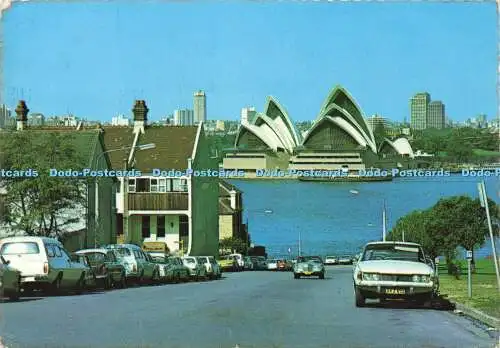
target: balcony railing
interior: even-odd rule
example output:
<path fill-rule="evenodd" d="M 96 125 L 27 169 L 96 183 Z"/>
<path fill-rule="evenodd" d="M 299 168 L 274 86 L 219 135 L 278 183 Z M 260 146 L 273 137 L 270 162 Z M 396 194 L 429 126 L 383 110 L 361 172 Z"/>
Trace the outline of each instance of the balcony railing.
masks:
<path fill-rule="evenodd" d="M 151 210 L 155 211 L 162 210 L 188 210 L 188 202 L 189 196 L 187 192 L 170 192 L 166 193 L 128 193 L 128 206 L 129 210 Z"/>

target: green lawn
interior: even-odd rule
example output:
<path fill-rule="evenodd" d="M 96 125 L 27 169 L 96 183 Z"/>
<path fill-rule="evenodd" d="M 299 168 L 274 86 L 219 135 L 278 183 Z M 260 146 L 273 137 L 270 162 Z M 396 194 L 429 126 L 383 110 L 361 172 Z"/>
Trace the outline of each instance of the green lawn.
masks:
<path fill-rule="evenodd" d="M 492 156 L 500 156 L 500 152 L 496 151 L 492 151 L 480 149 L 473 149 L 473 154 L 477 156 L 483 156 L 487 157 Z"/>
<path fill-rule="evenodd" d="M 468 299 L 467 286 L 467 265 L 466 260 L 462 261 L 462 275 L 458 280 L 453 276 L 448 275 L 445 263 L 439 265 L 440 285 L 440 291 L 441 295 L 446 295 L 449 299 L 477 309 L 483 311 L 488 314 L 495 317 L 500 318 L 500 296 L 497 287 L 494 262 L 490 259 L 476 260 L 476 273 L 472 273 L 472 298 Z"/>

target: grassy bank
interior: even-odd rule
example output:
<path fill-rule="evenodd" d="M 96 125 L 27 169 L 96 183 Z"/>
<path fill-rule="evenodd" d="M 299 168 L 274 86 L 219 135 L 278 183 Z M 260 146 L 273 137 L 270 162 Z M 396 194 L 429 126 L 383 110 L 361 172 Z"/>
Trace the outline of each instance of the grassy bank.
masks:
<path fill-rule="evenodd" d="M 482 311 L 494 317 L 500 318 L 500 298 L 498 290 L 493 260 L 489 259 L 476 260 L 476 273 L 472 273 L 472 298 L 468 299 L 467 274 L 467 262 L 462 260 L 462 274 L 458 280 L 453 276 L 447 274 L 446 265 L 441 263 L 439 267 L 440 281 L 440 294 L 447 295 L 449 299 L 463 304 Z"/>

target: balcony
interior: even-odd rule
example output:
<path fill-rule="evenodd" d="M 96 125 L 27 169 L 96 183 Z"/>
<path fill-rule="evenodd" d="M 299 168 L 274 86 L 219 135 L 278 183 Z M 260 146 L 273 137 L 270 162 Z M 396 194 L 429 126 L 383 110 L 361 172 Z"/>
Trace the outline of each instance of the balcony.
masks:
<path fill-rule="evenodd" d="M 170 192 L 166 193 L 128 193 L 128 206 L 129 210 L 148 210 L 152 211 L 169 210 L 188 210 L 188 202 L 189 196 L 187 192 Z"/>

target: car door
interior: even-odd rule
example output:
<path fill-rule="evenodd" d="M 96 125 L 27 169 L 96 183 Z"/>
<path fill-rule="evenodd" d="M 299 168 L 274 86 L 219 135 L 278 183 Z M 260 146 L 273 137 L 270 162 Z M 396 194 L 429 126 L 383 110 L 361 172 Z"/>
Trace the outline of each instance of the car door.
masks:
<path fill-rule="evenodd" d="M 108 271 L 111 276 L 113 281 L 118 281 L 121 277 L 123 271 L 123 267 L 118 261 L 113 251 L 109 250 L 106 253 L 105 264 Z"/>
<path fill-rule="evenodd" d="M 68 252 L 58 245 L 55 245 L 54 248 L 56 252 L 56 258 L 55 258 L 62 268 L 63 276 L 60 284 L 64 287 L 74 287 L 80 278 L 82 272 L 82 268 L 80 264 L 72 261 L 70 256 Z"/>
<path fill-rule="evenodd" d="M 144 263 L 144 274 L 146 278 L 150 278 L 150 280 L 153 276 L 156 266 L 148 257 L 144 252 L 140 251 L 138 251 Z"/>

